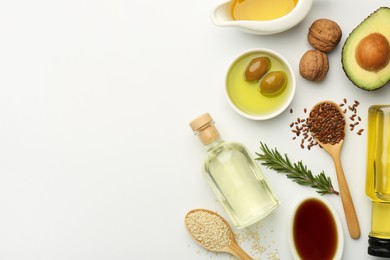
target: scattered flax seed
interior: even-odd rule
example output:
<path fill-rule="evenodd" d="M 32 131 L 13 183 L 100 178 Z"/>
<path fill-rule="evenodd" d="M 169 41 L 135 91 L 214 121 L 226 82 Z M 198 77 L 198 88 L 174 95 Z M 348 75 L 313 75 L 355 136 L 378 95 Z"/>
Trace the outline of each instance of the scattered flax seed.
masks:
<path fill-rule="evenodd" d="M 290 112 L 291 113 L 293 113 L 293 109 L 291 107 Z"/>
<path fill-rule="evenodd" d="M 354 121 L 354 123 L 352 124 L 350 124 L 350 130 L 352 133 L 355 129 L 355 128 L 361 121 L 362 120 L 360 116 L 357 115 L 358 111 L 357 109 L 360 104 L 361 103 L 356 100 L 354 100 L 352 105 L 349 105 L 348 107 L 348 111 L 346 109 L 343 111 L 345 115 L 346 114 L 348 113 L 346 112 L 350 112 L 353 114 L 348 118 L 352 121 Z M 363 133 L 358 131 L 357 130 L 356 134 L 360 135 Z M 357 117 L 357 121 L 356 119 Z"/>
<path fill-rule="evenodd" d="M 204 210 L 195 210 L 186 215 L 185 220 L 185 224 L 188 230 L 192 235 L 194 239 L 205 247 L 210 250 L 220 250 L 226 247 L 231 243 L 230 234 L 230 229 L 222 218 L 216 215 Z"/>
<path fill-rule="evenodd" d="M 309 131 L 306 121 L 307 123 L 307 118 L 297 118 L 295 122 L 294 121 L 291 127 L 292 129 L 291 131 L 296 135 L 292 139 L 295 140 L 297 136 L 298 137 L 302 136 L 303 138 L 300 139 L 300 146 L 303 150 L 306 146 L 309 151 L 313 145 L 314 146 L 318 144 L 315 140 L 314 141 L 310 135 L 309 137 Z M 308 108 L 304 108 L 304 113 L 306 113 Z M 296 125 L 293 128 L 292 126 Z"/>

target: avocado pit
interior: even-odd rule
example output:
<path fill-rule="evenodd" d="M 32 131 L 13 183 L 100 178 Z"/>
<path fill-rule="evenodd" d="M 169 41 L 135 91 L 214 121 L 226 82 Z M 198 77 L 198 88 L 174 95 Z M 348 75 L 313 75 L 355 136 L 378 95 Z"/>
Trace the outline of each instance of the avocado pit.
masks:
<path fill-rule="evenodd" d="M 378 33 L 371 33 L 362 39 L 359 43 L 357 47 L 355 52 L 356 60 L 360 67 L 368 71 L 378 71 L 384 68 L 389 63 L 390 57 L 390 46 L 388 41 L 382 34 Z"/>

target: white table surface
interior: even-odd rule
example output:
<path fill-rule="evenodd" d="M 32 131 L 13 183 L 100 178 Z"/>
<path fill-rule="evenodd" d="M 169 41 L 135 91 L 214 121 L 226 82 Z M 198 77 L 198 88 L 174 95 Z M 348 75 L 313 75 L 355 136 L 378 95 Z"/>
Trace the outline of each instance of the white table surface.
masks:
<path fill-rule="evenodd" d="M 324 170 L 338 188 L 333 164 L 330 157 L 322 149 L 302 150 L 290 131 L 289 124 L 318 101 L 329 99 L 339 103 L 344 98 L 360 101 L 358 113 L 363 119 L 362 127 L 366 128 L 367 110 L 370 105 L 390 102 L 388 86 L 373 92 L 366 92 L 352 85 L 341 69 L 341 50 L 346 37 L 364 18 L 381 6 L 389 5 L 388 1 L 316 0 L 308 17 L 301 24 L 286 32 L 269 36 L 257 36 L 244 33 L 234 28 L 219 28 L 210 21 L 211 8 L 221 1 L 185 1 L 179 0 L 157 1 L 92 0 L 46 1 L 1 1 L 0 10 L 0 259 L 73 259 L 233 259 L 226 254 L 210 254 L 193 242 L 184 228 L 183 217 L 190 209 L 201 207 L 217 211 L 226 216 L 201 174 L 201 166 L 205 153 L 203 148 L 188 126 L 189 121 L 203 112 L 210 112 L 225 140 L 242 142 L 254 156 L 260 141 L 289 155 L 292 161 L 303 160 L 315 174 Z M 286 112 L 271 120 L 259 122 L 242 118 L 230 108 L 223 95 L 224 79 L 227 66 L 238 53 L 257 47 L 270 48 L 282 54 L 292 65 L 297 77 L 297 93 L 291 105 L 295 113 Z M 325 196 L 337 210 L 343 225 L 345 238 L 344 259 L 376 259 L 367 255 L 367 237 L 370 230 L 371 204 L 364 192 L 365 179 L 366 135 L 348 134 L 343 147 L 342 161 L 359 219 L 362 233 L 360 240 L 353 240 L 349 237 L 340 198 L 330 195 Z M 260 222 L 259 231 L 261 242 L 267 250 L 256 258 L 271 259 L 273 254 L 282 259 L 291 259 L 287 235 L 288 224 L 293 206 L 300 198 L 317 194 L 313 189 L 297 185 L 284 176 L 260 166 L 283 204 L 271 215 Z M 342 43 L 329 55 L 330 69 L 325 81 L 315 84 L 300 77 L 298 71 L 299 58 L 311 47 L 306 39 L 308 27 L 317 18 L 328 18 L 338 22 L 343 31 Z M 250 243 L 241 245 L 250 252 Z"/>

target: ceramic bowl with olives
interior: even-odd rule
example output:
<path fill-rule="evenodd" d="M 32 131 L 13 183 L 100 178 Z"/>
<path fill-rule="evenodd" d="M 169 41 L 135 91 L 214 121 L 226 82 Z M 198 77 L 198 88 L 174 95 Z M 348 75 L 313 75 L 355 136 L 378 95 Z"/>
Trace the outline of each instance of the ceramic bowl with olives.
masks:
<path fill-rule="evenodd" d="M 253 49 L 240 54 L 234 59 L 229 68 L 226 78 L 225 91 L 227 99 L 232 108 L 241 115 L 247 118 L 255 120 L 263 120 L 272 118 L 283 112 L 290 104 L 295 94 L 296 85 L 294 73 L 288 61 L 278 53 L 272 50 L 263 48 L 261 49 Z"/>

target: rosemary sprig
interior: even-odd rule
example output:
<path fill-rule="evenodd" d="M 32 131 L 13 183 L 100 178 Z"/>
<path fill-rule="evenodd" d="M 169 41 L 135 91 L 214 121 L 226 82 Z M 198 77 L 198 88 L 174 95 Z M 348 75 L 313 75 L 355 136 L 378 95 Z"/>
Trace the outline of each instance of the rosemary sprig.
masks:
<path fill-rule="evenodd" d="M 338 195 L 340 193 L 334 189 L 330 178 L 325 175 L 324 170 L 318 176 L 313 176 L 311 170 L 308 170 L 306 166 L 303 165 L 302 161 L 292 164 L 286 154 L 284 154 L 284 158 L 275 147 L 275 150 L 269 149 L 267 145 L 260 142 L 260 148 L 264 154 L 256 153 L 259 157 L 254 159 L 262 161 L 262 165 L 274 170 L 279 173 L 286 173 L 286 176 L 291 179 L 295 182 L 301 185 L 310 186 L 318 190 L 316 192 L 322 195 L 327 194 L 334 194 Z"/>

